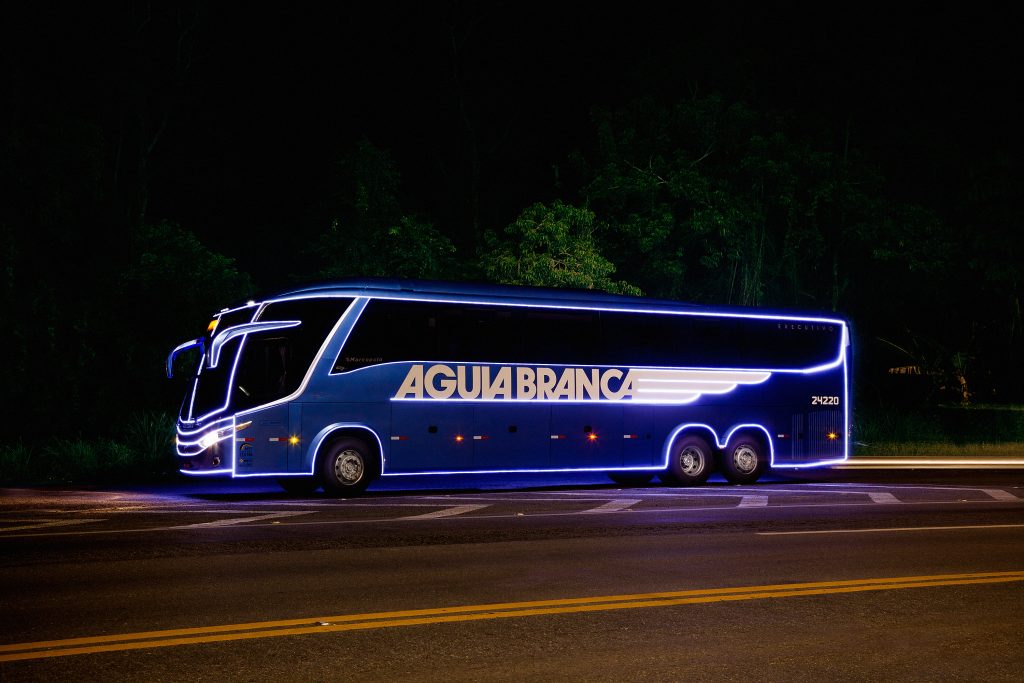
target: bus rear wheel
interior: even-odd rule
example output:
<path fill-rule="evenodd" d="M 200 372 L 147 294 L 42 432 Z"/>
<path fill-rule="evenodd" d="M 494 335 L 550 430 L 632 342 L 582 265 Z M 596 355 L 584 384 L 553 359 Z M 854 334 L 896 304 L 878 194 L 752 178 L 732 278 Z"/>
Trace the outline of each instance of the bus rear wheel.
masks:
<path fill-rule="evenodd" d="M 714 468 L 714 452 L 707 440 L 697 435 L 687 435 L 677 440 L 671 449 L 668 467 L 662 476 L 663 481 L 670 484 L 689 486 L 702 484 L 706 482 Z"/>
<path fill-rule="evenodd" d="M 318 476 L 325 493 L 335 496 L 354 496 L 363 492 L 371 482 L 380 475 L 380 461 L 376 454 L 363 442 L 354 438 L 341 438 L 328 445 L 321 454 L 318 464 Z"/>
<path fill-rule="evenodd" d="M 760 439 L 749 435 L 738 435 L 731 440 L 722 456 L 721 465 L 722 475 L 732 484 L 752 484 L 757 481 L 768 468 L 769 464 L 766 450 Z"/>

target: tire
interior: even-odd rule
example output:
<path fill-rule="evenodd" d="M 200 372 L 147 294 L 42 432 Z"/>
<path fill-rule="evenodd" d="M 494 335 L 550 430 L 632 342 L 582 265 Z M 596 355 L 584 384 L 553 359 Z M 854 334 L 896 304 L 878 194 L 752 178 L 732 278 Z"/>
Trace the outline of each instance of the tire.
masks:
<path fill-rule="evenodd" d="M 741 434 L 733 437 L 722 455 L 721 462 L 721 471 L 726 480 L 734 484 L 752 484 L 758 480 L 770 466 L 769 459 L 764 444 L 759 438 L 746 434 Z"/>
<path fill-rule="evenodd" d="M 634 487 L 643 486 L 649 483 L 654 477 L 654 473 L 640 472 L 619 472 L 611 471 L 606 474 L 612 481 L 621 485 Z"/>
<path fill-rule="evenodd" d="M 291 494 L 298 495 L 307 495 L 312 493 L 318 489 L 320 485 L 315 477 L 307 476 L 300 476 L 298 477 L 282 477 L 277 479 L 279 486 L 285 491 Z"/>
<path fill-rule="evenodd" d="M 663 481 L 672 485 L 694 486 L 705 483 L 714 469 L 714 451 L 706 439 L 697 435 L 684 435 L 673 443 L 670 453 L 668 468 L 661 476 Z"/>
<path fill-rule="evenodd" d="M 319 481 L 326 494 L 334 496 L 355 496 L 361 494 L 380 474 L 381 468 L 379 456 L 360 439 L 345 437 L 332 442 L 321 452 L 317 466 Z"/>

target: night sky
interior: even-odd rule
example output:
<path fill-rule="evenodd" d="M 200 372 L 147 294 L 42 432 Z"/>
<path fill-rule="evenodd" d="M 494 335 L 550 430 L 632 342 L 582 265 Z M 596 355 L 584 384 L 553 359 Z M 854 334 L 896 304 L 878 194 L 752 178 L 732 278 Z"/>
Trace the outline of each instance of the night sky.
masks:
<path fill-rule="evenodd" d="M 258 8 L 247 3 L 147 5 L 141 3 L 7 8 L 4 35 L 9 121 L 54 120 L 72 113 L 97 124 L 112 148 L 152 134 L 167 117 L 149 163 L 151 194 L 146 217 L 173 220 L 194 231 L 212 247 L 238 259 L 262 286 L 272 286 L 303 267 L 295 246 L 316 231 L 316 206 L 329 191 L 334 164 L 361 137 L 390 152 L 403 179 L 403 208 L 425 216 L 462 247 L 475 247 L 475 233 L 465 199 L 473 143 L 479 147 L 481 228 L 501 229 L 531 202 L 549 200 L 571 172 L 570 155 L 593 144 L 592 107 L 620 105 L 643 96 L 669 101 L 695 93 L 717 92 L 763 110 L 782 110 L 841 146 L 844 136 L 881 163 L 900 198 L 950 211 L 962 167 L 996 150 L 1016 159 L 1021 149 L 1020 17 L 975 4 L 939 7 L 923 3 L 908 7 L 722 3 L 678 6 L 641 2 L 622 4 L 521 3 L 396 3 Z"/>

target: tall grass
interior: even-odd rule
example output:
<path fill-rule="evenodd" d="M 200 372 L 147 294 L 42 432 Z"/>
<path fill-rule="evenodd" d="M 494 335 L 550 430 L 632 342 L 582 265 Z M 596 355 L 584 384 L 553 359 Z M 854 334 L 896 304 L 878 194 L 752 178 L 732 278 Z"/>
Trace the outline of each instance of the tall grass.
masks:
<path fill-rule="evenodd" d="M 140 412 L 130 415 L 115 437 L 77 438 L 55 437 L 39 445 L 28 445 L 21 441 L 0 447 L 0 484 L 94 484 L 116 482 L 143 482 L 168 478 L 176 472 L 173 449 L 174 419 L 168 414 L 157 412 Z"/>
<path fill-rule="evenodd" d="M 972 458 L 1017 457 L 1024 455 L 1024 410 L 1019 406 L 977 406 L 965 408 L 958 406 L 941 406 L 922 409 L 903 409 L 858 411 L 854 416 L 853 443 L 855 455 L 885 457 L 949 457 Z"/>
<path fill-rule="evenodd" d="M 1024 443 L 1018 442 L 982 443 L 960 444 L 948 442 L 908 442 L 879 441 L 870 444 L 856 443 L 853 455 L 865 457 L 926 457 L 941 458 L 945 457 L 956 458 L 1019 458 L 1024 456 Z"/>

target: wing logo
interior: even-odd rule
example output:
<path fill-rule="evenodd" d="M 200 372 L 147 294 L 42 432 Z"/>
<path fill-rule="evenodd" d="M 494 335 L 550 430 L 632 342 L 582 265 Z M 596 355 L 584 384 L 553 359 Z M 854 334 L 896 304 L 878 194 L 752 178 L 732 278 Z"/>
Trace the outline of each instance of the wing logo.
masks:
<path fill-rule="evenodd" d="M 642 402 L 677 404 L 693 403 L 703 395 L 718 395 L 730 393 L 740 385 L 754 385 L 763 383 L 770 378 L 771 373 L 764 371 L 706 370 L 679 370 L 633 369 L 629 373 L 632 383 L 632 400 Z"/>

